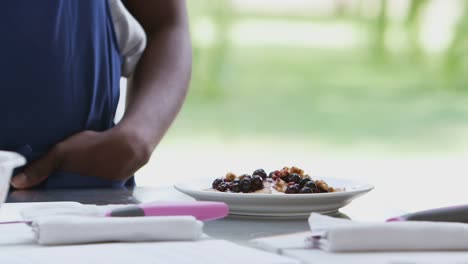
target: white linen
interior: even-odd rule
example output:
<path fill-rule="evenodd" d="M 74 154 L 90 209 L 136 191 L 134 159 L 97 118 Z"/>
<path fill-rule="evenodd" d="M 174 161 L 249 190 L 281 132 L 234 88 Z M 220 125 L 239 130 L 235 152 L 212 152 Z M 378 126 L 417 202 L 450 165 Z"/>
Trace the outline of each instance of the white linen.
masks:
<path fill-rule="evenodd" d="M 305 241 L 312 235 L 311 231 L 286 235 L 258 238 L 251 241 L 255 246 L 264 250 L 299 260 L 305 264 L 315 264 L 319 263 L 336 264 L 468 264 L 468 251 L 394 251 L 390 252 L 386 251 L 374 252 L 329 252 L 318 249 L 312 249 Z"/>
<path fill-rule="evenodd" d="M 108 206 L 86 205 L 76 202 L 65 202 L 61 203 L 46 203 L 38 205 L 35 205 L 21 209 L 20 214 L 25 221 L 31 221 L 40 217 L 46 216 L 57 215 L 70 215 L 93 216 L 104 216 L 107 211 L 114 207 L 112 206 Z M 121 205 L 117 205 L 118 207 L 123 206 Z"/>
<path fill-rule="evenodd" d="M 312 233 L 315 237 L 309 240 L 313 245 L 327 251 L 334 252 L 373 251 L 406 251 L 429 250 L 468 250 L 468 224 L 458 223 L 424 222 L 409 222 L 367 223 L 363 223 L 347 220 L 334 218 L 314 213 L 313 212 L 309 218 L 309 223 Z"/>
<path fill-rule="evenodd" d="M 196 240 L 200 238 L 202 234 L 203 223 L 190 216 L 171 216 L 149 217 L 93 217 L 91 216 L 55 215 L 48 217 L 39 217 L 33 221 L 32 228 L 34 232 L 38 243 L 42 245 L 51 245 L 74 244 L 104 242 L 121 241 L 131 242 L 144 241 L 173 241 Z"/>
<path fill-rule="evenodd" d="M 238 244 L 222 240 L 203 239 L 207 237 L 204 235 L 200 240 L 192 241 L 161 241 L 150 243 L 145 242 L 135 243 L 131 242 L 82 244 L 78 245 L 42 246 L 37 244 L 30 226 L 19 224 L 15 225 L 0 225 L 0 264 L 79 264 L 83 263 L 90 264 L 100 264 L 104 263 L 123 264 L 135 263 L 142 264 L 191 264 L 195 263 L 212 264 L 222 263 L 227 264 L 300 264 L 300 261 L 255 249 L 238 245 Z M 0 221 L 14 221 L 21 220 L 19 212 L 32 207 L 39 208 L 43 206 L 50 207 L 68 207 L 69 202 L 53 202 L 49 203 L 11 203 L 5 204 L 0 211 Z"/>
<path fill-rule="evenodd" d="M 267 251 L 272 252 L 279 254 L 283 254 L 285 250 L 310 249 L 313 247 L 310 244 L 305 242 L 312 236 L 310 231 L 304 232 L 290 234 L 273 236 L 257 238 L 250 241 L 253 245 L 257 247 Z"/>
<path fill-rule="evenodd" d="M 104 206 L 86 205 L 74 202 L 63 202 L 61 203 L 48 203 L 36 204 L 29 206 L 22 206 L 19 212 L 23 219 L 13 218 L 8 218 L 5 220 L 14 221 L 18 221 L 22 220 L 32 222 L 31 226 L 37 243 L 44 245 L 74 244 L 87 243 L 122 241 L 175 241 L 198 240 L 202 235 L 203 223 L 190 216 L 132 217 L 104 217 L 105 213 L 112 209 L 125 206 L 127 205 L 108 205 Z"/>
<path fill-rule="evenodd" d="M 293 259 L 251 248 L 242 246 L 231 242 L 220 240 L 202 240 L 200 241 L 172 242 L 146 243 L 115 243 L 67 246 L 51 247 L 41 247 L 19 248 L 11 247 L 6 250 L 0 246 L 0 263 L 5 264 L 84 264 L 101 264 L 105 263 L 120 264 L 197 264 L 298 264 L 302 262 Z"/>

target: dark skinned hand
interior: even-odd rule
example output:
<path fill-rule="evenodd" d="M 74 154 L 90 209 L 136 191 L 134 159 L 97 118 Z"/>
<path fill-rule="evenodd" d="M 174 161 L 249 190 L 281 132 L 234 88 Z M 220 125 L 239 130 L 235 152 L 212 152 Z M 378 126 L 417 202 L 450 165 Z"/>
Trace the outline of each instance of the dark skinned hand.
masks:
<path fill-rule="evenodd" d="M 75 173 L 86 176 L 95 176 L 110 180 L 125 180 L 132 176 L 134 172 L 147 162 L 149 155 L 137 146 L 140 145 L 137 140 L 133 140 L 124 133 L 122 133 L 116 128 L 103 132 L 85 131 L 72 136 L 56 145 L 44 156 L 38 160 L 28 165 L 23 172 L 13 177 L 11 184 L 18 189 L 27 189 L 36 186 L 48 178 L 50 174 L 56 171 Z"/>

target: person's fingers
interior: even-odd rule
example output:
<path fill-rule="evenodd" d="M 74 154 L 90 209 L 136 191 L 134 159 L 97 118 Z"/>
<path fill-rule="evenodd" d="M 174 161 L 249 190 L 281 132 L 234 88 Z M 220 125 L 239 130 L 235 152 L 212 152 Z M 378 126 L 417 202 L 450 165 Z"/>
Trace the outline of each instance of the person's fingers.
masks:
<path fill-rule="evenodd" d="M 39 184 L 49 177 L 52 172 L 58 168 L 62 160 L 61 153 L 58 148 L 54 148 L 43 157 L 27 166 L 22 172 L 12 178 L 11 184 L 14 188 L 19 189 L 27 189 Z"/>

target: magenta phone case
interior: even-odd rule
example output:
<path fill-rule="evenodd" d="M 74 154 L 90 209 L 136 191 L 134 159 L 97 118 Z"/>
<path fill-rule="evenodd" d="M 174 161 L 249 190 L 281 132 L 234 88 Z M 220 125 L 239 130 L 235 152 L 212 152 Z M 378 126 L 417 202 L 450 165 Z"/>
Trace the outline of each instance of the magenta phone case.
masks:
<path fill-rule="evenodd" d="M 180 201 L 176 202 L 160 202 L 146 203 L 135 205 L 131 205 L 126 207 L 115 209 L 107 213 L 106 216 L 113 217 L 149 216 L 187 216 L 185 215 L 194 216 L 197 220 L 206 221 L 218 219 L 226 217 L 228 215 L 229 211 L 228 205 L 222 202 L 198 201 Z"/>

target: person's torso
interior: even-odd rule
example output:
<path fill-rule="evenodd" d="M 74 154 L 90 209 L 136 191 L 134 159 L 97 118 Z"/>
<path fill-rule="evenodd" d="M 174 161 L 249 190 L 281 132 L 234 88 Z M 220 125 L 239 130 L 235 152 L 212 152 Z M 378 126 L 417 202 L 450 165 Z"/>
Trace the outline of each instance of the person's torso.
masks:
<path fill-rule="evenodd" d="M 0 10 L 0 50 L 3 55 L 0 61 L 0 149 L 17 151 L 27 156 L 29 161 L 36 159 L 42 155 L 58 142 L 76 133 L 86 130 L 102 131 L 112 127 L 119 96 L 119 86 L 121 59 L 115 38 L 106 0 L 15 0 L 2 2 Z M 113 184 L 91 177 L 56 173 L 42 186 L 49 187 L 89 187 Z"/>

